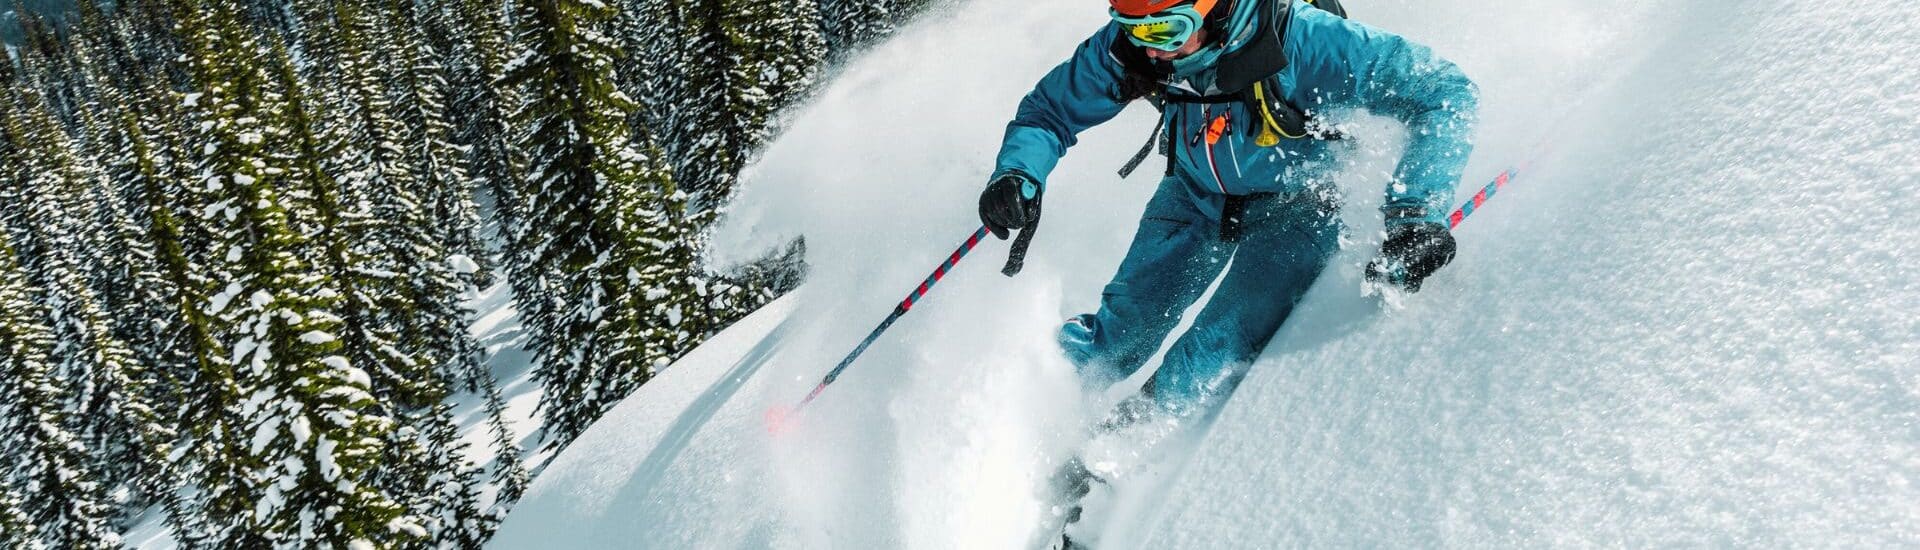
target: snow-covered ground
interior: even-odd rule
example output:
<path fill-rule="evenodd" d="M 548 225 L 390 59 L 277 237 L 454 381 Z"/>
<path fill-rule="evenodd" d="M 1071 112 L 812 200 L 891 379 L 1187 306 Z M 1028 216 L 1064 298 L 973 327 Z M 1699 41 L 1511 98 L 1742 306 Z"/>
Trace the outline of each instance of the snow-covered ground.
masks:
<path fill-rule="evenodd" d="M 1841 6 L 1723 2 L 1512 0 L 1472 3 L 1348 0 L 1354 17 L 1430 44 L 1482 83 L 1484 124 L 1461 199 L 1498 171 L 1531 160 L 1523 176 L 1458 231 L 1460 257 L 1400 309 L 1383 311 L 1357 296 L 1358 267 L 1378 244 L 1377 194 L 1395 152 L 1392 124 L 1360 118 L 1349 171 L 1349 246 L 1252 372 L 1170 487 L 1102 539 L 1108 547 L 1518 547 L 1563 546 L 1903 547 L 1920 545 L 1920 231 L 1920 63 L 1920 3 L 1864 0 Z M 494 541 L 497 548 L 1004 548 L 1022 545 L 1041 512 L 1035 492 L 1085 413 L 1051 338 L 1059 318 L 1090 309 L 1118 262 L 1152 184 L 1151 169 L 1124 183 L 1110 175 L 1152 127 L 1145 105 L 1086 135 L 1051 180 L 1046 223 L 1021 277 L 998 276 L 1003 244 L 983 245 L 779 436 L 764 430 L 763 412 L 798 399 L 975 225 L 974 206 L 1005 120 L 1030 84 L 1104 19 L 1098 3 L 973 0 L 949 16 L 933 17 L 856 63 L 807 109 L 759 165 L 720 240 L 741 258 L 792 235 L 806 235 L 813 272 L 803 288 L 698 350 L 608 414 L 545 472 Z"/>

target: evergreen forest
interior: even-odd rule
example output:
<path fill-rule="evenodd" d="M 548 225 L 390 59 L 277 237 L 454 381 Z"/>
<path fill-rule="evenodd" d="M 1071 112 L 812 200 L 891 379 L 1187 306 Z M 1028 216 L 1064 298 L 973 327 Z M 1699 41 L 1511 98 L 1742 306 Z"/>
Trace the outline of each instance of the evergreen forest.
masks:
<path fill-rule="evenodd" d="M 138 521 L 162 521 L 173 541 L 186 548 L 479 548 L 537 473 L 526 446 L 564 447 L 614 404 L 708 337 L 792 287 L 803 272 L 803 242 L 749 265 L 717 270 L 701 263 L 706 231 L 724 211 L 742 169 L 779 129 L 783 110 L 804 100 L 836 66 L 928 7 L 923 0 L 88 0 L 16 4 L 0 77 L 0 548 L 115 549 Z M 472 298 L 489 287 L 510 290 L 540 390 L 537 433 L 514 433 L 473 325 Z M 488 449 L 466 444 L 447 402 L 457 396 L 485 402 Z"/>

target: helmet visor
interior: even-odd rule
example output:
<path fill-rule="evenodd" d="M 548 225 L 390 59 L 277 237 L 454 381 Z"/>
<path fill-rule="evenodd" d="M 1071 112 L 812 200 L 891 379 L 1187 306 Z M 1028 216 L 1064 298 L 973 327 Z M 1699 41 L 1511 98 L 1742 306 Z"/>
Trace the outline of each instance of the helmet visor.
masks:
<path fill-rule="evenodd" d="M 1139 46 L 1175 52 L 1192 39 L 1202 22 L 1202 16 L 1190 3 L 1144 17 L 1131 17 L 1110 9 L 1110 16 L 1119 24 L 1129 40 Z"/>

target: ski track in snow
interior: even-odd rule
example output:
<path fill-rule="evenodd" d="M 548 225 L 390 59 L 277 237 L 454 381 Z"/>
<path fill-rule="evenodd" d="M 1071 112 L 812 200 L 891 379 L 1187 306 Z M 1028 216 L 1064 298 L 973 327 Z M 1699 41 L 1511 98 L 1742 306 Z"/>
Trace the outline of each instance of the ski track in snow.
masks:
<path fill-rule="evenodd" d="M 1345 248 L 1163 491 L 1121 499 L 1124 520 L 1107 526 L 1103 548 L 1553 546 L 1902 547 L 1920 543 L 1920 282 L 1920 231 L 1907 218 L 1920 208 L 1920 73 L 1909 56 L 1920 49 L 1920 3 L 1866 0 L 1838 9 L 1719 3 L 1517 1 L 1474 5 L 1350 0 L 1355 18 L 1430 44 L 1482 84 L 1483 121 L 1460 201 L 1498 172 L 1527 159 L 1530 169 L 1458 230 L 1460 257 L 1397 309 L 1357 297 L 1359 267 L 1379 244 L 1378 190 L 1398 153 L 1393 124 L 1353 118 Z M 1042 512 L 1035 493 L 1097 406 L 1081 403 L 1051 337 L 1059 318 L 1091 309 L 1125 249 L 1154 178 L 1117 182 L 1111 174 L 1152 127 L 1144 106 L 1086 134 L 1050 180 L 1046 223 L 1021 278 L 998 277 L 1004 243 L 984 243 L 780 436 L 767 435 L 762 413 L 795 402 L 975 225 L 974 206 L 1006 120 L 1027 88 L 1105 18 L 1095 4 L 977 0 L 911 28 L 846 69 L 756 165 L 718 240 L 725 259 L 749 257 L 794 235 L 806 235 L 813 271 L 804 287 L 698 349 L 610 412 L 547 469 L 495 539 L 494 548 L 1011 548 L 1023 543 Z"/>

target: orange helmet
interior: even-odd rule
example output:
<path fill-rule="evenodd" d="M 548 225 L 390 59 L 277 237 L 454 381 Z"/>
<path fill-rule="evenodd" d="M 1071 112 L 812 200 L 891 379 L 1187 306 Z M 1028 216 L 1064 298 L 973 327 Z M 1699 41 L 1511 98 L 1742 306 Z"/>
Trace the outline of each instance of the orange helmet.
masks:
<path fill-rule="evenodd" d="M 1111 8 L 1119 14 L 1134 17 L 1144 17 L 1193 0 L 1109 0 Z M 1195 10 L 1204 16 L 1216 2 L 1215 0 L 1200 0 L 1194 4 Z"/>

